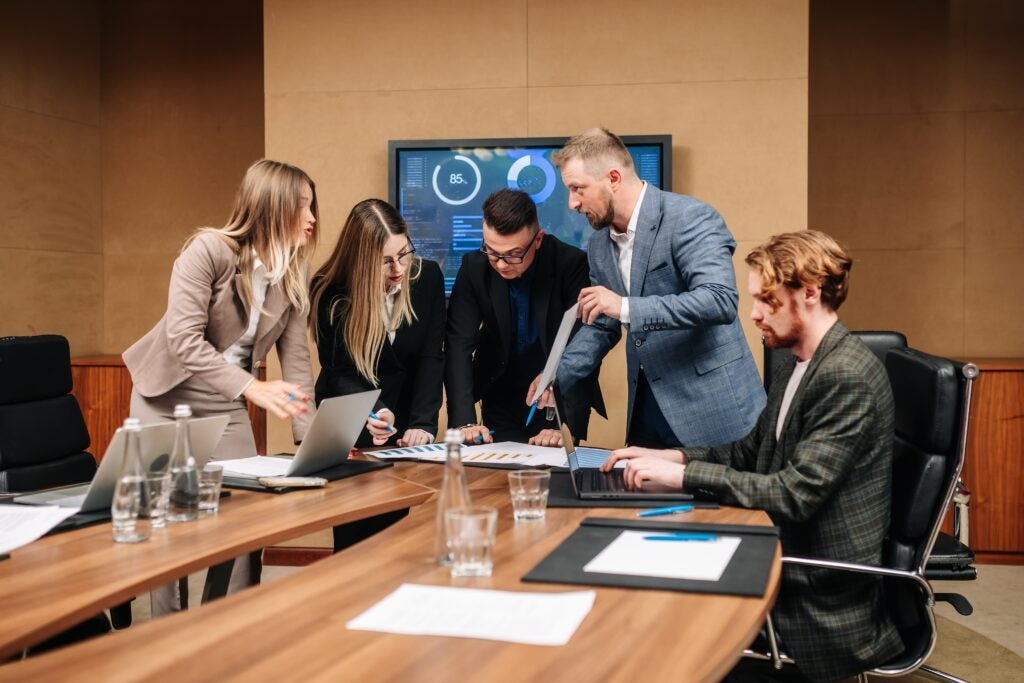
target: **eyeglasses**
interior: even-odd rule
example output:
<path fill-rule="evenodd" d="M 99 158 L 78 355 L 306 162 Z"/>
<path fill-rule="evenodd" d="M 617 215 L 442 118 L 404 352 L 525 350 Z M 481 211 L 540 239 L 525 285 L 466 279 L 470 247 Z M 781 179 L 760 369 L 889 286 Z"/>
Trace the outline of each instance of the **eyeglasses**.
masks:
<path fill-rule="evenodd" d="M 498 261 L 503 261 L 510 265 L 515 265 L 522 264 L 527 255 L 537 242 L 535 234 L 529 244 L 518 254 L 502 255 L 494 253 L 488 250 L 485 244 L 478 250 L 487 256 L 487 258 L 493 262 Z"/>
<path fill-rule="evenodd" d="M 415 248 L 411 247 L 409 249 L 400 253 L 395 259 L 389 258 L 385 258 L 383 261 L 384 268 L 394 267 L 396 263 L 404 266 L 408 265 L 411 259 L 412 255 L 416 253 Z"/>

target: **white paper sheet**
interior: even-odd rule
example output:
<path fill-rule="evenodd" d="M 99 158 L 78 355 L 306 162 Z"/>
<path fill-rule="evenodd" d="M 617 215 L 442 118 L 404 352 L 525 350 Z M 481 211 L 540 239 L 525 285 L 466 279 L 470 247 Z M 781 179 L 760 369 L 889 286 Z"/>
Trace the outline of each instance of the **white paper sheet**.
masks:
<path fill-rule="evenodd" d="M 558 646 L 566 644 L 593 607 L 596 591 L 581 591 L 558 593 L 515 592 L 410 584 L 403 584 L 395 591 L 349 622 L 346 628 L 412 635 L 432 635 L 486 639 L 537 645 Z"/>
<path fill-rule="evenodd" d="M 515 464 L 535 467 L 568 466 L 565 450 L 560 447 L 545 447 L 513 442 L 500 442 L 462 447 L 462 461 L 469 463 Z M 444 444 L 431 444 L 423 446 L 396 448 L 379 451 L 369 451 L 370 455 L 384 460 L 395 459 L 412 459 L 431 462 L 444 462 L 446 455 Z"/>
<path fill-rule="evenodd" d="M 577 317 L 578 304 L 573 304 L 564 314 L 541 376 L 541 380 L 530 403 L 536 403 L 545 389 L 553 383 L 556 377 L 558 365 L 565 349 Z"/>
<path fill-rule="evenodd" d="M 219 460 L 212 463 L 222 466 L 226 476 L 257 479 L 261 477 L 276 476 L 286 476 L 292 462 L 292 458 L 285 458 L 269 456 L 256 456 L 247 458 L 223 460 Z"/>
<path fill-rule="evenodd" d="M 4 554 L 37 540 L 65 519 L 77 513 L 78 509 L 53 506 L 33 506 L 13 504 L 0 505 L 0 554 Z"/>
<path fill-rule="evenodd" d="M 587 572 L 659 577 L 709 581 L 718 581 L 742 540 L 734 536 L 720 536 L 714 541 L 662 541 L 644 540 L 645 536 L 662 535 L 662 531 L 624 531 L 583 568 Z"/>

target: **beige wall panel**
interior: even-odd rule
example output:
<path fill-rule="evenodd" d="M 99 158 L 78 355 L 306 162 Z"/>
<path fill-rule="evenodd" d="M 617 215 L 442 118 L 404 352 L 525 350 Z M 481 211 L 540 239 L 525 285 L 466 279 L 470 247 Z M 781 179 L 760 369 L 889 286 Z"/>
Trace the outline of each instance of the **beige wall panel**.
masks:
<path fill-rule="evenodd" d="M 0 247 L 102 254 L 103 240 L 100 219 L 100 133 L 97 127 L 0 105 L 0 209 Z M 98 101 L 98 90 L 94 95 Z"/>
<path fill-rule="evenodd" d="M 531 90 L 529 105 L 529 128 L 531 135 L 572 135 L 594 125 L 604 125 L 619 135 L 669 133 L 673 135 L 673 190 L 700 198 L 719 209 L 737 240 L 755 240 L 772 233 L 807 227 L 807 138 L 806 79 L 791 80 L 600 87 L 543 88 Z"/>
<path fill-rule="evenodd" d="M 99 123 L 100 52 L 99 10 L 97 0 L 4 0 L 0 23 L 0 60 L 3 76 L 0 80 L 0 104 L 46 115 L 95 125 Z"/>
<path fill-rule="evenodd" d="M 670 83 L 709 81 L 806 78 L 807 72 L 807 2 L 800 0 L 745 0 L 725 3 L 714 0 L 652 0 L 628 6 L 613 0 L 531 0 L 529 7 L 529 78 L 530 86 L 606 84 Z"/>
<path fill-rule="evenodd" d="M 525 89 L 414 91 L 363 93 L 307 93 L 288 95 L 269 95 L 267 101 L 267 155 L 297 164 L 307 171 L 316 183 L 320 206 L 321 228 L 316 264 L 326 259 L 352 206 L 366 197 L 387 198 L 387 143 L 389 139 L 450 138 L 475 138 L 525 135 L 526 105 Z"/>
<path fill-rule="evenodd" d="M 811 3 L 810 22 L 810 74 L 811 110 L 814 115 L 830 114 L 928 112 L 963 109 L 965 57 L 964 44 L 966 0 L 939 2 L 932 0 L 906 0 L 865 4 L 843 0 L 816 0 Z"/>
<path fill-rule="evenodd" d="M 1024 248 L 1024 110 L 1011 111 L 968 113 L 966 119 L 967 124 L 966 167 L 966 223 L 967 245 L 969 249 Z"/>
<path fill-rule="evenodd" d="M 962 250 L 929 250 L 883 251 L 851 250 L 854 261 L 849 297 L 839 312 L 841 318 L 851 330 L 897 330 L 906 335 L 911 346 L 933 354 L 959 356 L 964 352 L 964 329 L 965 321 L 963 307 L 965 283 Z"/>
<path fill-rule="evenodd" d="M 763 345 L 761 339 L 762 335 L 760 331 L 752 321 L 750 316 L 753 301 L 748 292 L 748 276 L 750 269 L 745 262 L 746 256 L 755 248 L 765 241 L 771 235 L 765 235 L 763 240 L 739 242 L 733 257 L 734 266 L 739 294 L 738 317 L 742 325 L 745 337 L 759 371 L 763 375 Z"/>
<path fill-rule="evenodd" d="M 104 124 L 103 188 L 103 219 L 106 253 L 111 254 L 176 252 L 198 226 L 221 226 L 228 220 L 238 186 L 247 167 L 262 156 L 263 126 L 259 125 L 226 129 L 214 124 L 210 113 L 195 112 L 188 119 L 148 124 L 143 120 L 125 118 L 123 123 Z"/>
<path fill-rule="evenodd" d="M 1024 287 L 1021 283 L 1021 265 L 1024 261 L 1024 247 L 997 249 L 968 249 L 966 253 L 966 275 L 965 318 L 966 336 L 964 354 L 968 357 L 1024 357 L 1024 304 Z"/>
<path fill-rule="evenodd" d="M 405 0 L 382 0 L 370 3 L 338 2 L 331 0 L 264 0 L 267 93 L 483 88 L 524 86 L 526 82 L 526 0 L 507 2 L 479 2 L 475 0 L 448 0 L 442 4 Z"/>
<path fill-rule="evenodd" d="M 962 113 L 859 116 L 812 116 L 809 125 L 810 148 L 809 163 L 809 226 L 833 234 L 850 249 L 913 249 L 962 247 L 964 231 L 964 188 L 963 184 L 964 128 Z"/>
<path fill-rule="evenodd" d="M 171 269 L 177 252 L 153 253 L 128 253 L 106 254 L 104 266 L 105 290 L 105 321 L 104 347 L 107 353 L 120 353 L 150 330 L 165 313 Z"/>
<path fill-rule="evenodd" d="M 967 106 L 968 110 L 989 109 L 1024 109 L 1024 4 L 1016 0 L 972 0 L 968 3 L 967 34 Z"/>
<path fill-rule="evenodd" d="M 72 355 L 100 353 L 102 340 L 103 256 L 98 254 L 34 251 L 0 248 L 0 271 L 3 275 L 3 285 L 0 289 L 0 335 L 62 334 L 68 338 Z"/>

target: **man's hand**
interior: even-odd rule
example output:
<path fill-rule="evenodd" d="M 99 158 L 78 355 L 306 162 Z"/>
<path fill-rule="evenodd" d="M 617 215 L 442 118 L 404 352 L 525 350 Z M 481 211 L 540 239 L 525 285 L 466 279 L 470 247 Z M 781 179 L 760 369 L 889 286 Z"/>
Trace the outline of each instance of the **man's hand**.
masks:
<path fill-rule="evenodd" d="M 492 443 L 493 441 L 490 431 L 486 425 L 472 425 L 460 428 L 463 442 L 471 445 L 485 443 Z"/>
<path fill-rule="evenodd" d="M 380 419 L 368 418 L 366 424 L 368 432 L 371 434 L 374 445 L 382 445 L 394 434 L 394 428 L 395 416 L 390 410 L 385 408 L 376 412 Z"/>
<path fill-rule="evenodd" d="M 578 298 L 579 307 L 577 315 L 582 322 L 589 325 L 596 321 L 601 314 L 617 320 L 621 319 L 622 297 L 602 286 L 592 286 L 581 289 Z"/>
<path fill-rule="evenodd" d="M 271 381 L 253 380 L 243 392 L 243 396 L 252 403 L 271 412 L 279 418 L 286 419 L 309 411 L 309 396 L 302 392 L 300 385 L 277 380 Z"/>
<path fill-rule="evenodd" d="M 628 460 L 623 476 L 626 486 L 632 490 L 642 490 L 645 483 L 654 483 L 674 489 L 682 489 L 685 465 L 660 458 L 652 457 L 639 457 Z"/>
<path fill-rule="evenodd" d="M 401 438 L 398 438 L 397 445 L 401 447 L 414 446 L 419 446 L 427 444 L 431 442 L 433 438 L 429 433 L 424 430 L 418 429 L 407 429 Z"/>
<path fill-rule="evenodd" d="M 686 464 L 685 454 L 682 450 L 668 449 L 654 449 L 631 446 L 614 450 L 611 455 L 602 465 L 600 469 L 605 472 L 611 471 L 616 462 L 623 460 L 632 460 L 642 458 L 658 459 L 677 464 Z"/>
<path fill-rule="evenodd" d="M 529 439 L 528 444 L 533 445 L 556 447 L 564 446 L 561 431 L 554 429 L 543 429 L 534 436 Z"/>
<path fill-rule="evenodd" d="M 538 408 L 544 408 L 555 407 L 555 403 L 551 387 L 549 386 L 542 393 L 538 401 Z M 542 375 L 538 375 L 531 383 L 525 398 L 525 402 L 528 406 L 533 404 L 533 397 L 541 380 Z"/>

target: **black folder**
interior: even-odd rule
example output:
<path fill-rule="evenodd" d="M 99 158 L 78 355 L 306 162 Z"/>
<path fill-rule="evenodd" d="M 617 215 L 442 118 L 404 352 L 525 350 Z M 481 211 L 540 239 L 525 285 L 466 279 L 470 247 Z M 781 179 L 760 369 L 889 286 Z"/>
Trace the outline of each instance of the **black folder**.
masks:
<path fill-rule="evenodd" d="M 765 594 L 779 533 L 778 527 L 599 518 L 585 518 L 576 531 L 521 579 L 526 582 L 564 583 L 582 585 L 679 591 L 759 597 Z M 648 530 L 652 532 L 698 532 L 741 537 L 741 543 L 718 581 L 712 581 L 585 572 L 583 568 L 624 530 Z"/>
<path fill-rule="evenodd" d="M 330 481 L 338 480 L 394 466 L 390 462 L 355 460 L 347 460 L 340 464 L 314 473 L 307 476 L 316 477 L 321 477 Z M 226 475 L 223 479 L 223 486 L 268 493 L 281 494 L 299 490 L 308 490 L 310 487 L 266 487 L 259 483 L 258 479 L 253 478 L 231 477 Z"/>

